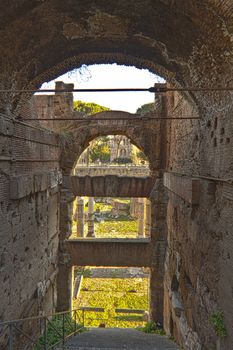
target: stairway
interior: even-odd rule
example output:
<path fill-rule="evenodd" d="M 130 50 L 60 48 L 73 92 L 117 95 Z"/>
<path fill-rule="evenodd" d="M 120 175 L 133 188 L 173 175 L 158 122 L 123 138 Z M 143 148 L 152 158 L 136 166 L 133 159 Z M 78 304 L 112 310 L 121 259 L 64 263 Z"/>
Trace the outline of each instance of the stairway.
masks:
<path fill-rule="evenodd" d="M 61 347 L 55 350 L 179 350 L 178 346 L 166 337 L 155 334 L 146 334 L 142 332 L 132 329 L 106 328 L 93 328 L 88 331 L 77 335 L 69 339 L 63 348 Z"/>

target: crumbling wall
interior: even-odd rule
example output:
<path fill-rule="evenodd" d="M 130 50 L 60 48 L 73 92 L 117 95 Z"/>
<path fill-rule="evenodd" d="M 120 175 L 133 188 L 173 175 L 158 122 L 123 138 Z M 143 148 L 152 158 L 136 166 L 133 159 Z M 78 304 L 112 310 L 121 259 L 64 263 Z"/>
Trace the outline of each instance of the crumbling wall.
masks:
<path fill-rule="evenodd" d="M 42 314 L 50 314 L 56 307 L 56 284 L 58 245 L 59 189 L 60 178 L 59 167 L 59 150 L 58 141 L 55 135 L 47 131 L 10 119 L 5 116 L 0 116 L 0 239 L 1 243 L 0 248 L 0 321 L 4 321 Z"/>
<path fill-rule="evenodd" d="M 167 168 L 169 175 L 170 181 L 165 181 L 169 196 L 167 212 L 168 240 L 165 267 L 164 326 L 168 334 L 172 334 L 185 349 L 208 349 L 215 348 L 216 344 L 221 344 L 221 349 L 229 349 L 233 347 L 232 327 L 233 323 L 232 294 L 233 282 L 231 274 L 233 261 L 232 251 L 233 247 L 232 234 L 233 190 L 232 181 L 227 181 L 233 177 L 232 168 L 232 142 L 231 137 L 233 129 L 232 113 L 227 94 L 218 95 L 219 105 L 223 105 L 225 100 L 225 107 L 221 112 L 216 107 L 213 96 L 205 96 L 204 102 L 208 107 L 208 98 L 210 105 L 208 109 L 209 113 L 200 112 L 201 120 L 171 121 L 169 128 L 170 132 L 167 136 L 169 145 L 169 156 Z M 178 110 L 178 116 L 197 116 L 192 107 L 178 96 L 168 97 L 168 110 Z M 211 323 L 211 318 L 215 312 L 219 314 L 223 311 L 228 336 L 224 339 L 219 339 Z"/>

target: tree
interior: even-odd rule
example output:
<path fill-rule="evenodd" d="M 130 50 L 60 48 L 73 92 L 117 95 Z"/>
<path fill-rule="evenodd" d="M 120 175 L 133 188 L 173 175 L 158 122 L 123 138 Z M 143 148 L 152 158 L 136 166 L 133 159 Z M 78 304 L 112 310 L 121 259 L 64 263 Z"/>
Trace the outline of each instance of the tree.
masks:
<path fill-rule="evenodd" d="M 92 115 L 103 111 L 107 111 L 110 110 L 108 107 L 102 106 L 93 102 L 86 102 L 78 100 L 76 101 L 74 101 L 74 110 L 78 111 L 79 112 L 84 113 L 88 115 Z"/>
<path fill-rule="evenodd" d="M 148 103 L 146 104 L 145 104 L 138 108 L 136 111 L 137 114 L 143 115 L 149 112 L 154 110 L 155 106 L 155 104 L 153 103 Z"/>
<path fill-rule="evenodd" d="M 110 148 L 108 142 L 109 138 L 106 136 L 102 136 L 104 137 L 100 137 L 91 142 L 91 144 L 89 147 L 89 157 L 91 162 L 94 162 L 98 160 L 103 163 L 106 163 L 110 161 Z"/>

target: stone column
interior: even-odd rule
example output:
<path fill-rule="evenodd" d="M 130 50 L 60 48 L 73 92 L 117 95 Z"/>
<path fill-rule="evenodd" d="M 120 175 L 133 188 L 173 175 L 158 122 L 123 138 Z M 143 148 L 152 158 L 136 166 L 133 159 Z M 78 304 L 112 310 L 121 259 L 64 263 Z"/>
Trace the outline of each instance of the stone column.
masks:
<path fill-rule="evenodd" d="M 149 199 L 145 198 L 145 235 L 146 237 L 150 237 L 151 233 L 151 203 Z"/>
<path fill-rule="evenodd" d="M 67 311 L 72 309 L 73 288 L 73 270 L 72 266 L 70 266 L 68 262 L 63 261 L 63 262 L 64 263 L 59 265 L 59 273 L 57 277 L 57 288 L 58 294 L 56 311 L 58 312 Z"/>
<path fill-rule="evenodd" d="M 164 301 L 163 296 L 164 298 L 163 279 L 163 271 L 158 271 L 158 269 L 152 267 L 150 270 L 150 319 L 157 323 L 158 322 L 162 324 L 163 324 L 163 307 Z"/>
<path fill-rule="evenodd" d="M 61 189 L 60 206 L 60 224 L 59 249 L 58 264 L 57 287 L 57 305 L 56 310 L 57 312 L 70 310 L 72 307 L 72 267 L 70 263 L 70 257 L 68 251 L 67 251 L 65 242 L 67 238 L 67 233 L 70 232 L 71 234 L 72 216 L 72 212 L 74 195 L 65 188 Z"/>
<path fill-rule="evenodd" d="M 142 198 L 139 199 L 138 208 L 138 237 L 140 238 L 144 237 L 144 199 Z"/>
<path fill-rule="evenodd" d="M 94 232 L 94 197 L 89 197 L 88 202 L 88 230 L 87 237 L 95 237 Z"/>
<path fill-rule="evenodd" d="M 84 237 L 84 201 L 81 197 L 77 197 L 77 207 L 76 212 L 77 230 L 77 237 Z"/>
<path fill-rule="evenodd" d="M 167 244 L 167 226 L 166 222 L 167 206 L 167 196 L 165 188 L 164 189 L 162 178 L 158 178 L 153 189 L 150 197 L 151 201 L 151 241 L 153 245 L 153 252 L 152 263 L 150 273 L 150 312 L 151 320 L 155 322 L 159 322 L 163 324 L 164 312 L 163 314 L 164 302 L 164 285 L 165 263 L 165 259 Z"/>

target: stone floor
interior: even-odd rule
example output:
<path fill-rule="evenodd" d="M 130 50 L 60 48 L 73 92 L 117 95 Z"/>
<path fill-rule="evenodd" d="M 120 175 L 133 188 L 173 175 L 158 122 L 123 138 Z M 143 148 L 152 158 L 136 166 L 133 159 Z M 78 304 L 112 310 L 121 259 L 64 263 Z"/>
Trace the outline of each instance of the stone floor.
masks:
<path fill-rule="evenodd" d="M 100 349 L 109 350 L 177 350 L 180 348 L 167 338 L 165 336 L 161 336 L 154 334 L 146 334 L 142 332 L 138 331 L 134 329 L 130 329 L 106 328 L 108 329 L 100 328 L 93 328 L 86 332 L 79 334 L 72 338 L 68 340 L 63 350 L 102 350 Z M 62 350 L 61 348 L 56 350 Z"/>

